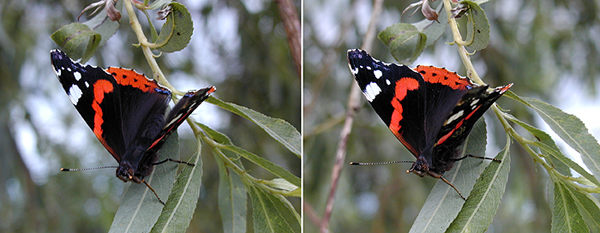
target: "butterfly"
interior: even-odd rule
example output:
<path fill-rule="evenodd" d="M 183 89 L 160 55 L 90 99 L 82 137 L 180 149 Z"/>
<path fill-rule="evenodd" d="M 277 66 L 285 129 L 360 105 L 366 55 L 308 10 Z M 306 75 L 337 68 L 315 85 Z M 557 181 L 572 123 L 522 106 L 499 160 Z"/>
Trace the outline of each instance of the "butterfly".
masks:
<path fill-rule="evenodd" d="M 441 179 L 453 188 L 461 197 L 465 199 L 458 189 L 443 177 L 444 173 L 452 168 L 455 162 L 468 157 L 491 159 L 473 155 L 461 155 L 460 149 L 475 123 L 492 104 L 510 88 L 512 84 L 491 88 L 486 85 L 479 85 L 474 83 L 469 79 L 444 69 L 431 66 L 417 66 L 414 70 L 404 65 L 385 63 L 373 58 L 365 51 L 356 49 L 348 51 L 349 68 L 366 99 L 395 136 L 416 158 L 409 171 L 422 177 L 426 175 Z M 356 166 L 367 163 L 351 163 Z"/>
<path fill-rule="evenodd" d="M 144 178 L 152 173 L 154 166 L 169 161 L 194 165 L 185 162 L 171 159 L 157 161 L 157 153 L 160 149 L 169 135 L 173 133 L 194 110 L 216 90 L 214 86 L 188 92 L 178 101 L 170 111 L 167 110 L 171 96 L 171 91 L 145 76 L 130 69 L 111 67 L 104 69 L 93 66 L 79 64 L 68 57 L 64 52 L 57 50 L 52 50 L 50 54 L 52 66 L 63 88 L 66 92 L 70 100 L 97 138 L 118 163 L 115 175 L 124 182 L 132 181 L 136 183 L 144 183 L 155 195 L 164 206 L 164 203 Z"/>

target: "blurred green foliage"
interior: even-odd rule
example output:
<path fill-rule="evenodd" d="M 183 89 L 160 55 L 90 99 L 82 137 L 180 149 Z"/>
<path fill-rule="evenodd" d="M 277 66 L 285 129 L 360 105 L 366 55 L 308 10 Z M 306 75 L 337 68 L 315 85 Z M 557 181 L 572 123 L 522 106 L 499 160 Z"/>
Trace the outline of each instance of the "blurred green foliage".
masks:
<path fill-rule="evenodd" d="M 7 0 L 0 5 L 0 142 L 0 232 L 106 232 L 109 228 L 126 184 L 116 179 L 112 169 L 68 174 L 58 173 L 59 167 L 91 167 L 105 165 L 114 165 L 114 161 L 83 122 L 58 84 L 50 65 L 48 51 L 56 47 L 49 35 L 61 26 L 75 21 L 81 9 L 94 1 L 21 1 Z M 157 60 L 170 81 L 179 88 L 185 84 L 194 89 L 215 84 L 220 98 L 287 121 L 300 130 L 300 81 L 289 52 L 286 36 L 275 2 L 209 1 L 191 4 L 185 3 L 193 18 L 195 30 L 190 45 L 182 51 L 162 56 Z M 243 118 L 232 115 L 213 107 L 218 122 L 202 122 L 230 136 L 236 144 L 284 167 L 296 175 L 300 176 L 300 163 L 286 149 L 258 127 Z M 203 182 L 197 209 L 187 232 L 218 232 L 222 230 L 217 204 L 218 167 L 210 150 L 203 146 Z M 100 66 L 124 66 L 148 74 L 150 70 L 140 50 L 130 45 L 138 40 L 127 26 L 127 18 L 122 11 L 121 28 L 98 51 L 89 63 Z M 181 156 L 186 159 L 194 153 L 195 141 L 189 130 L 180 130 Z M 247 168 L 259 176 L 269 174 L 248 163 Z M 193 114 L 203 119 L 206 112 L 197 111 Z M 297 200 L 291 200 L 298 212 L 301 204 Z M 155 19 L 154 24 L 164 23 Z"/>
<path fill-rule="evenodd" d="M 482 5 L 490 24 L 490 41 L 486 49 L 477 52 L 472 61 L 483 80 L 493 86 L 514 82 L 512 90 L 522 96 L 535 96 L 550 103 L 559 101 L 556 93 L 564 80 L 573 79 L 580 83 L 581 90 L 572 90 L 583 95 L 594 95 L 600 71 L 599 43 L 600 29 L 599 3 L 594 1 L 533 0 L 529 1 L 512 0 L 508 1 L 491 1 Z M 304 200 L 315 217 L 322 217 L 331 183 L 331 173 L 350 88 L 355 83 L 347 67 L 346 50 L 360 47 L 367 28 L 372 8 L 371 1 L 313 1 L 305 5 L 304 78 Z M 330 232 L 405 232 L 410 228 L 436 180 L 404 174 L 409 165 L 391 165 L 387 166 L 357 167 L 343 166 L 330 225 Z M 511 170 L 504 198 L 489 230 L 496 232 L 549 232 L 551 224 L 551 209 L 547 174 L 518 146 L 511 147 Z M 409 160 L 414 158 L 393 136 L 361 97 L 361 106 L 358 110 L 348 142 L 346 162 Z M 412 67 L 423 62 L 453 70 L 465 75 L 455 47 L 447 44 L 451 39 L 448 29 L 433 46 L 428 46 Z M 379 32 L 398 22 L 413 23 L 423 19 L 421 13 L 401 15 L 402 10 L 414 1 L 385 1 L 375 31 Z M 487 156 L 493 156 L 502 149 L 504 138 L 504 131 L 493 115 L 487 122 L 489 134 Z M 502 107 L 526 122 L 536 122 L 530 111 L 503 97 L 499 102 Z M 395 62 L 386 46 L 377 40 L 370 54 L 386 62 Z M 305 211 L 304 232 L 317 232 L 318 228 Z M 433 9 L 441 2 L 435 1 Z"/>

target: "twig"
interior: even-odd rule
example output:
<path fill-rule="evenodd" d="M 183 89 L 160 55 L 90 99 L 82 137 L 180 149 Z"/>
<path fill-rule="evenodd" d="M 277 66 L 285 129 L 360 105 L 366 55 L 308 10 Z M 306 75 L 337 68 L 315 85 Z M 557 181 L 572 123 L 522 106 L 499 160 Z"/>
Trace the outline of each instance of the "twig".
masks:
<path fill-rule="evenodd" d="M 463 45 L 463 44 L 467 43 L 463 40 L 458 27 L 458 25 L 454 17 L 452 17 L 452 6 L 449 0 L 443 0 L 443 4 L 447 15 L 448 21 L 449 26 L 450 26 L 454 41 L 457 47 L 458 52 L 463 63 L 467 71 L 467 76 L 477 84 L 485 84 L 481 79 L 477 73 L 471 61 L 468 53 Z"/>
<path fill-rule="evenodd" d="M 325 212 L 320 226 L 320 232 L 324 233 L 328 232 L 329 223 L 335 198 L 335 194 L 341 171 L 344 164 L 346 152 L 346 146 L 349 134 L 350 134 L 355 113 L 359 103 L 359 97 L 360 93 L 357 85 L 352 85 L 348 101 L 348 105 L 345 122 L 341 132 L 336 154 L 336 158 L 331 177 L 331 188 L 327 199 Z M 375 26 L 381 11 L 383 0 L 375 0 L 373 9 L 366 34 L 365 34 L 361 48 L 365 50 L 371 50 L 372 44 L 375 37 Z"/>
<path fill-rule="evenodd" d="M 320 225 L 321 220 L 317 214 L 312 206 L 305 201 L 303 201 L 303 211 L 310 221 L 313 222 L 314 225 Z"/>
<path fill-rule="evenodd" d="M 276 0 L 279 10 L 279 12 L 285 28 L 287 35 L 288 43 L 290 48 L 291 54 L 296 66 L 298 74 L 298 77 L 300 77 L 301 71 L 301 47 L 300 40 L 301 31 L 299 19 L 295 5 L 289 0 Z"/>

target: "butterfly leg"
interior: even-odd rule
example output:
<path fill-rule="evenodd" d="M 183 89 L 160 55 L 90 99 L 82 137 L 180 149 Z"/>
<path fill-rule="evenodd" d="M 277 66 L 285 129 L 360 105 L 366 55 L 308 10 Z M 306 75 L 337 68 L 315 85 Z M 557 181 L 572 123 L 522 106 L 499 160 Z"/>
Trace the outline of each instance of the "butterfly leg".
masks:
<path fill-rule="evenodd" d="M 167 158 L 167 159 L 151 164 L 154 165 L 158 165 L 166 162 L 169 161 L 177 163 L 184 164 L 191 166 L 194 166 L 194 164 L 179 160 L 171 159 L 172 158 Z"/>
<path fill-rule="evenodd" d="M 467 154 L 462 157 L 454 159 L 452 159 L 450 160 L 457 161 L 464 159 L 468 157 L 474 158 L 483 159 L 491 160 L 497 162 L 501 162 L 501 160 L 493 158 L 487 157 L 478 156 L 470 154 Z"/>
<path fill-rule="evenodd" d="M 462 194 L 453 184 L 440 174 L 430 171 L 429 170 L 427 174 L 435 178 L 441 179 L 444 182 L 454 189 L 461 198 L 466 201 L 466 199 Z"/>
<path fill-rule="evenodd" d="M 144 180 L 141 181 L 153 192 L 153 193 L 161 204 L 164 206 L 165 204 L 160 198 L 154 189 Z"/>

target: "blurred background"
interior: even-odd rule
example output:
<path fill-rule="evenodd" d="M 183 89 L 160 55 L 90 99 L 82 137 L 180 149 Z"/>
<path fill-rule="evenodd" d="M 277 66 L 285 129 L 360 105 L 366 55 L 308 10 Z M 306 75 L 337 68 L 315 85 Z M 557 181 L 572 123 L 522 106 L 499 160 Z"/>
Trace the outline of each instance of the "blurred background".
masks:
<path fill-rule="evenodd" d="M 492 86 L 514 82 L 512 90 L 518 95 L 538 98 L 579 117 L 596 138 L 600 138 L 600 103 L 598 83 L 600 76 L 600 22 L 598 1 L 573 0 L 506 0 L 488 2 L 482 5 L 491 24 L 490 43 L 486 49 L 477 52 L 472 58 L 476 69 L 483 80 Z M 373 1 L 365 0 L 310 0 L 310 4 L 304 4 L 304 88 L 303 92 L 304 138 L 304 200 L 317 216 L 322 218 L 331 183 L 331 174 L 351 85 L 356 85 L 347 65 L 346 50 L 361 47 L 371 15 Z M 329 229 L 333 232 L 408 232 L 436 180 L 404 173 L 411 164 L 400 165 L 361 167 L 343 166 Z M 489 232 L 550 232 L 551 220 L 551 207 L 548 201 L 548 176 L 516 143 L 511 148 L 511 171 L 505 194 Z M 391 133 L 361 95 L 361 106 L 358 110 L 348 142 L 346 161 L 378 161 L 411 160 L 412 156 Z M 426 48 L 424 52 L 410 67 L 420 64 L 444 67 L 464 76 L 465 72 L 455 47 L 446 44 L 451 41 L 449 29 L 435 44 Z M 417 1 L 385 1 L 376 28 L 376 33 L 397 22 L 413 23 L 424 19 L 419 10 L 414 16 L 400 14 L 408 5 Z M 488 128 L 487 156 L 495 156 L 504 144 L 504 132 L 494 115 L 487 113 L 485 117 Z M 538 116 L 507 98 L 501 98 L 498 103 L 517 117 L 547 131 L 552 132 Z M 383 61 L 396 63 L 383 43 L 376 40 L 370 54 Z M 576 161 L 581 162 L 579 155 L 551 133 L 561 148 Z M 304 232 L 318 232 L 315 222 L 308 218 L 305 205 Z M 432 5 L 435 9 L 442 1 L 436 1 Z"/>
<path fill-rule="evenodd" d="M 126 184 L 115 178 L 115 171 L 111 169 L 74 173 L 59 173 L 60 167 L 81 168 L 116 165 L 115 161 L 96 139 L 70 102 L 50 66 L 49 51 L 58 47 L 50 38 L 50 34 L 62 26 L 74 22 L 82 9 L 93 1 L 60 0 L 56 1 L 32 1 L 8 0 L 0 2 L 0 232 L 107 232 L 118 206 L 122 192 Z M 194 31 L 189 46 L 181 51 L 164 55 L 157 60 L 170 82 L 180 90 L 196 89 L 212 85 L 217 87 L 217 97 L 287 121 L 300 130 L 300 79 L 290 54 L 286 34 L 275 2 L 263 0 L 235 1 L 204 0 L 200 1 L 181 1 L 189 10 L 194 21 Z M 248 121 L 205 103 L 191 115 L 198 121 L 226 134 L 239 146 L 281 165 L 300 176 L 300 161 L 261 129 Z M 102 67 L 117 66 L 132 68 L 147 74 L 151 73 L 140 49 L 130 46 L 138 41 L 129 27 L 127 14 L 123 10 L 120 28 L 88 63 Z M 189 232 L 220 232 L 222 227 L 217 207 L 217 194 L 218 170 L 211 152 L 205 150 L 202 156 L 204 162 L 203 183 L 196 213 L 190 225 Z M 179 131 L 183 160 L 192 155 L 195 141 L 188 124 L 183 124 Z M 137 14 L 145 31 L 149 35 L 144 14 Z M 299 198 L 290 199 L 299 212 Z M 163 21 L 154 20 L 155 25 L 162 25 Z M 155 12 L 150 12 L 152 19 L 156 18 Z M 88 20 L 85 14 L 80 21 Z M 296 7 L 300 9 L 299 0 Z"/>

